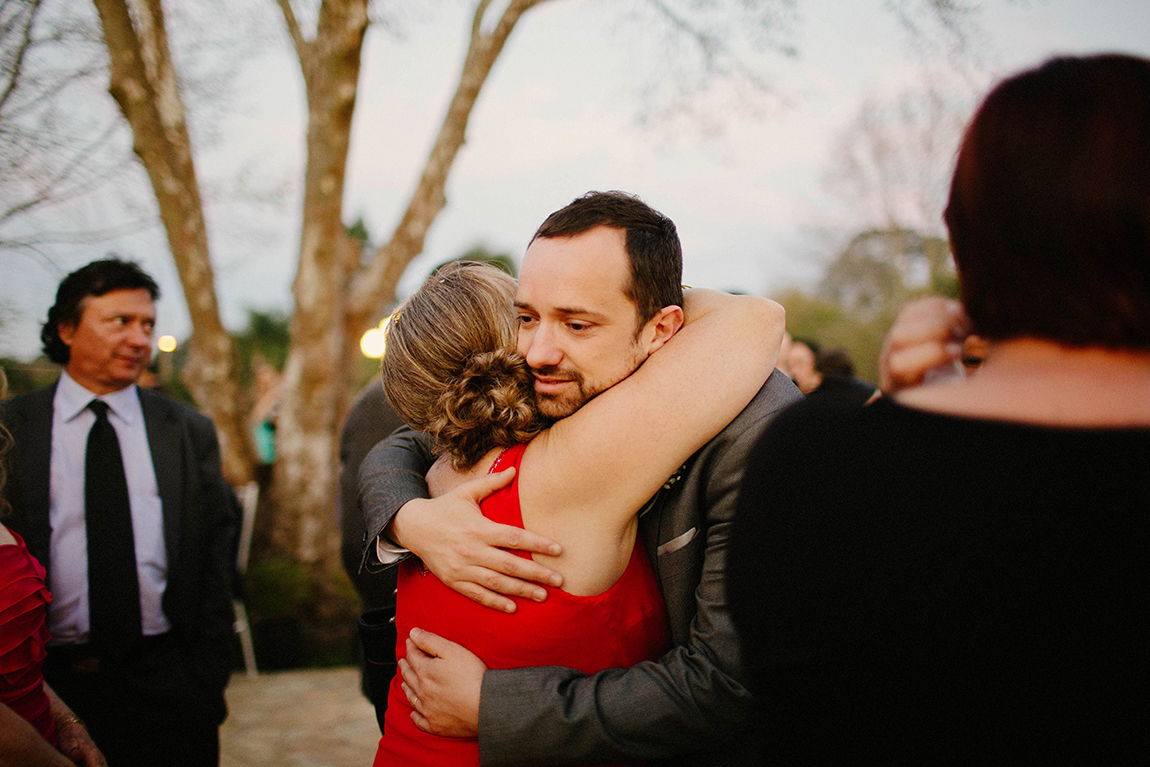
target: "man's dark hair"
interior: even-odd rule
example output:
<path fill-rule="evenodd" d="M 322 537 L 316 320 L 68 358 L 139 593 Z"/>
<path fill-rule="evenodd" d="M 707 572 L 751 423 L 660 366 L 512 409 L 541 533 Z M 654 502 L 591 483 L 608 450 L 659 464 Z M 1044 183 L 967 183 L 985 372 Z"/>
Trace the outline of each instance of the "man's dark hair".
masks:
<path fill-rule="evenodd" d="M 115 257 L 94 261 L 67 275 L 58 287 L 55 304 L 49 309 L 47 320 L 42 327 L 41 339 L 46 356 L 52 361 L 65 366 L 70 358 L 70 348 L 59 337 L 58 329 L 61 323 L 69 322 L 78 325 L 82 314 L 84 301 L 88 296 L 101 296 L 118 289 L 146 289 L 154 302 L 158 300 L 160 292 L 157 283 L 135 263 Z"/>
<path fill-rule="evenodd" d="M 653 209 L 636 196 L 620 191 L 599 192 L 593 191 L 578 198 L 565 207 L 551 214 L 538 229 L 532 239 L 576 236 L 601 225 L 625 231 L 625 248 L 630 262 L 630 281 L 623 292 L 636 305 L 638 317 L 637 332 L 664 307 L 672 305 L 682 306 L 682 250 L 674 223 L 668 218 Z"/>
<path fill-rule="evenodd" d="M 849 353 L 845 348 L 839 347 L 816 352 L 814 367 L 816 371 L 825 377 L 836 378 L 849 378 L 854 376 L 854 366 L 853 361 Z"/>
<path fill-rule="evenodd" d="M 1005 80 L 990 93 L 975 115 L 962 141 L 945 216 L 960 280 L 962 300 L 976 333 L 992 341 L 1029 336 L 1078 347 L 1150 348 L 1150 64 L 1149 59 L 1109 54 L 1084 57 L 1061 57 Z"/>

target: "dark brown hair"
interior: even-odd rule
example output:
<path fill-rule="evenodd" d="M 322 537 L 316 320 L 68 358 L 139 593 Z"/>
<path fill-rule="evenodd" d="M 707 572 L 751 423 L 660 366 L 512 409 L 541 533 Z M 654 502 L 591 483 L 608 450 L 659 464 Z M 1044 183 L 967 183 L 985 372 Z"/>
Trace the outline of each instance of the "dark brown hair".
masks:
<path fill-rule="evenodd" d="M 1056 58 L 1002 82 L 986 98 L 967 129 L 960 149 L 945 216 L 960 280 L 962 299 L 977 334 L 995 341 L 1028 335 L 1069 345 L 1121 348 L 1150 348 L 1150 60 L 1111 53 L 1097 56 Z"/>
<path fill-rule="evenodd" d="M 50 308 L 47 319 L 41 330 L 41 339 L 46 356 L 52 361 L 65 366 L 70 358 L 70 348 L 59 337 L 58 329 L 60 324 L 66 322 L 78 324 L 81 318 L 84 299 L 90 296 L 101 296 L 118 289 L 146 289 L 154 302 L 159 299 L 159 288 L 155 281 L 135 263 L 115 257 L 94 261 L 67 275 L 58 287 L 55 304 Z"/>
<path fill-rule="evenodd" d="M 599 192 L 591 191 L 550 215 L 537 230 L 533 238 L 571 237 L 601 226 L 624 230 L 626 250 L 630 266 L 630 280 L 624 293 L 637 307 L 637 332 L 665 306 L 682 305 L 682 251 L 676 228 L 671 220 L 649 206 L 636 196 L 620 191 Z"/>

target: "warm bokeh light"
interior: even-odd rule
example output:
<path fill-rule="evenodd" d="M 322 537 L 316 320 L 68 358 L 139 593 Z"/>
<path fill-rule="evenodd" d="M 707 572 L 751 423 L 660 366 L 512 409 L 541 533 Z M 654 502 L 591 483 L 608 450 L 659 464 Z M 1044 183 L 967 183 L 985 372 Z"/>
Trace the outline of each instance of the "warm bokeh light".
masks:
<path fill-rule="evenodd" d="M 385 350 L 385 335 L 382 329 L 376 328 L 372 328 L 365 332 L 361 339 L 360 344 L 361 351 L 366 357 L 379 359 L 383 357 Z"/>
<path fill-rule="evenodd" d="M 177 339 L 171 335 L 162 335 L 157 341 L 157 346 L 160 351 L 165 352 L 173 352 L 177 347 Z"/>
<path fill-rule="evenodd" d="M 379 359 L 384 356 L 386 344 L 386 332 L 388 324 L 391 319 L 390 315 L 381 320 L 377 328 L 372 328 L 365 332 L 361 339 L 360 344 L 361 351 L 366 357 Z"/>

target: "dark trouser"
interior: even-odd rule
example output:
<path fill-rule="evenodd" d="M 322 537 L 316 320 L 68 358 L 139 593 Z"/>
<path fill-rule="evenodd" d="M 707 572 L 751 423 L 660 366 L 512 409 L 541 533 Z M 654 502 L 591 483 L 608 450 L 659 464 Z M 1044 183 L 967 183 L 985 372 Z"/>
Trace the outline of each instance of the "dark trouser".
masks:
<path fill-rule="evenodd" d="M 171 634 L 147 638 L 139 651 L 122 666 L 113 666 L 95 657 L 88 646 L 51 647 L 44 668 L 45 680 L 85 723 L 94 741 L 112 767 L 216 767 L 219 763 L 218 706 L 207 700 L 194 682 Z"/>
<path fill-rule="evenodd" d="M 377 722 L 382 734 L 384 727 L 384 718 L 388 703 L 389 687 L 397 670 L 396 653 L 397 634 L 394 621 L 395 615 L 395 606 L 370 609 L 362 614 L 359 621 L 359 634 L 363 655 L 362 664 L 362 690 L 375 707 Z"/>

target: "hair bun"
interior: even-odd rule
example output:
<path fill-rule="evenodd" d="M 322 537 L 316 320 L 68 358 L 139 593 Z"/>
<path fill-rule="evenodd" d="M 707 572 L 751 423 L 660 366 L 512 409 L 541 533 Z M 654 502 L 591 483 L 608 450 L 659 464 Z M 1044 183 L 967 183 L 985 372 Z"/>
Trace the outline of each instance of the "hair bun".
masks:
<path fill-rule="evenodd" d="M 460 465 L 473 465 L 493 444 L 507 446 L 527 441 L 540 429 L 541 422 L 534 405 L 533 377 L 524 359 L 516 353 L 506 350 L 496 350 L 475 355 L 466 362 L 462 371 L 441 393 L 438 404 L 441 415 L 430 424 L 429 430 L 443 447 L 450 451 Z"/>

